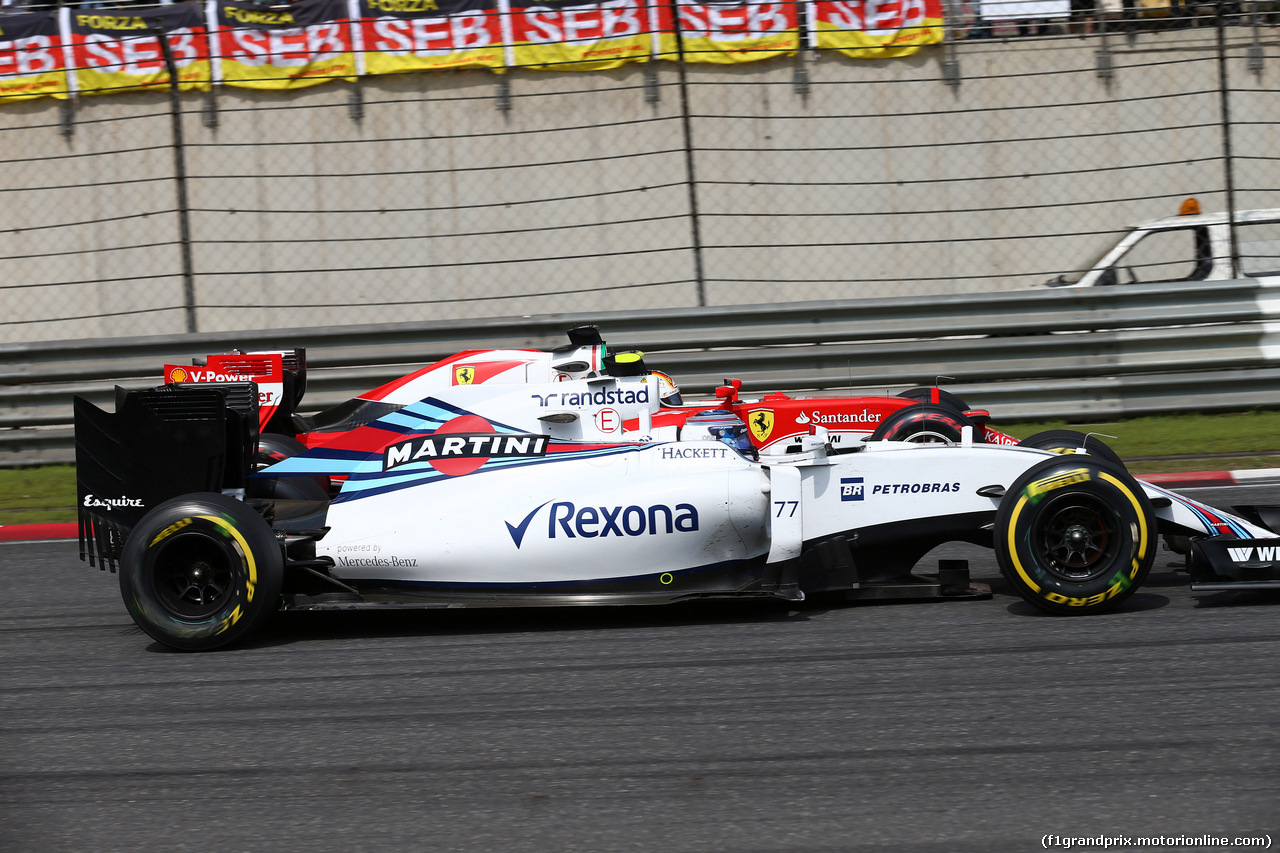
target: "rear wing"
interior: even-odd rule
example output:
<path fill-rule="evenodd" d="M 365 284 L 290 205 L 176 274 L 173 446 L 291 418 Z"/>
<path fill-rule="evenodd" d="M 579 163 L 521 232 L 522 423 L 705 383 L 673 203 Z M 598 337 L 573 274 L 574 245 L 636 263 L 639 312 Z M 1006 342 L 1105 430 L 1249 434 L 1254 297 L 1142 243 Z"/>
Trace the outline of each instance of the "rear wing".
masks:
<path fill-rule="evenodd" d="M 236 350 L 226 353 L 212 354 L 189 365 L 164 365 L 164 383 L 215 384 L 252 381 L 258 383 L 260 431 L 294 436 L 297 431 L 293 416 L 300 405 L 306 390 L 307 374 L 305 347 L 287 350 L 244 352 Z"/>
<path fill-rule="evenodd" d="M 149 511 L 170 498 L 195 492 L 243 490 L 257 451 L 258 435 L 257 387 L 254 382 L 210 384 L 176 383 L 138 392 L 116 388 L 116 412 L 106 412 L 80 396 L 73 399 L 75 433 L 80 552 L 81 559 L 114 572 L 131 530 Z"/>

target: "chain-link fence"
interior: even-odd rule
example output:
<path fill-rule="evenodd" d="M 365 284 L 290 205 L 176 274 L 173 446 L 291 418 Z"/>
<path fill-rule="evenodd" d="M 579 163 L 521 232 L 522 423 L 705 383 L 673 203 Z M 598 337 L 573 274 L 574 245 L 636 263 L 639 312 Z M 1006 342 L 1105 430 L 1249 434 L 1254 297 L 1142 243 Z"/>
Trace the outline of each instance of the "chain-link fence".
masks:
<path fill-rule="evenodd" d="M 805 46 L 807 3 L 796 14 L 799 49 L 757 44 L 767 58 L 749 62 L 695 62 L 688 37 L 659 45 L 656 61 L 585 70 L 510 67 L 367 74 L 308 88 L 211 87 L 0 101 L 0 156 L 9 178 L 0 189 L 0 339 L 11 341 L 460 318 L 648 307 L 723 305 L 1023 288 L 1081 274 L 1132 224 L 1174 215 L 1189 196 L 1206 212 L 1247 210 L 1280 207 L 1280 167 L 1276 153 L 1278 44 L 1270 10 L 1259 6 L 1110 6 L 1103 0 L 1058 17 L 1009 18 L 998 4 L 951 6 L 944 40 L 907 55 L 865 59 Z M 1125 279 L 1204 278 L 1205 236 L 1171 231 L 1168 249 L 1150 244 L 1124 261 Z M 1280 244 L 1261 220 L 1245 243 Z"/>

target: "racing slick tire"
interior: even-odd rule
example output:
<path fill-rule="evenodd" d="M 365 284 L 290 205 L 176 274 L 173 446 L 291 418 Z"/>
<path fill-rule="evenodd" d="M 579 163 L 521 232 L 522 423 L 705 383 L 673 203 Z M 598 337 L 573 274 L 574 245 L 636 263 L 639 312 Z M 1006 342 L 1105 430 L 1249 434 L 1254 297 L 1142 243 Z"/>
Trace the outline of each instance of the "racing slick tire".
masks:
<path fill-rule="evenodd" d="M 166 501 L 149 512 L 131 532 L 120 560 L 119 580 L 122 596 L 132 619 L 154 640 L 180 650 L 205 651 L 231 644 L 256 628 L 278 607 L 283 576 L 283 554 L 268 524 L 258 513 L 240 501 L 215 493 L 195 493 Z"/>
<path fill-rule="evenodd" d="M 868 440 L 915 441 L 925 442 L 934 441 L 944 441 L 957 444 L 961 439 L 963 426 L 974 426 L 973 422 L 959 411 L 941 404 L 923 403 L 902 408 L 886 417 L 871 434 Z"/>
<path fill-rule="evenodd" d="M 940 404 L 954 409 L 960 412 L 968 411 L 971 407 L 961 398 L 957 395 L 935 387 L 915 387 L 902 392 L 896 396 L 923 402 Z M 937 396 L 935 401 L 934 396 L 935 392 Z"/>
<path fill-rule="evenodd" d="M 1115 451 L 1097 437 L 1069 429 L 1056 429 L 1036 433 L 1018 442 L 1018 446 L 1032 447 L 1060 454 L 1072 454 L 1078 448 L 1085 448 L 1087 453 L 1101 458 L 1116 467 L 1127 470 L 1123 461 Z"/>
<path fill-rule="evenodd" d="M 258 450 L 255 460 L 255 469 L 264 468 L 283 460 L 298 455 L 306 450 L 306 446 L 294 438 L 281 434 L 266 432 L 259 436 Z"/>
<path fill-rule="evenodd" d="M 994 529 L 994 547 L 1001 572 L 1027 602 L 1050 613 L 1071 615 L 1105 611 L 1116 607 L 1137 589 L 1151 568 L 1157 551 L 1156 519 L 1141 487 L 1125 472 L 1095 458 L 1073 455 L 1043 460 L 1019 476 L 1008 489 L 998 509 Z"/>
<path fill-rule="evenodd" d="M 327 476 L 308 477 L 249 478 L 246 484 L 246 495 L 251 497 L 296 500 L 327 500 L 330 496 L 330 482 Z M 292 437 L 274 433 L 264 433 L 259 436 L 258 452 L 254 460 L 254 470 L 257 471 L 306 451 L 307 447 Z"/>

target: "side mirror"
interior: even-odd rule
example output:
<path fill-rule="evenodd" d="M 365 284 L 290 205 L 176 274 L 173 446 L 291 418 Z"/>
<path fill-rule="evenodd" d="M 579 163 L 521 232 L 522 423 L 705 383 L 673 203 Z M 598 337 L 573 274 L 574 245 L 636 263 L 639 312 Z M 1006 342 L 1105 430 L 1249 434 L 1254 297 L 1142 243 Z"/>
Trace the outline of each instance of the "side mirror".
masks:
<path fill-rule="evenodd" d="M 743 382 L 739 379 L 732 379 L 726 378 L 721 385 L 715 389 L 715 395 L 718 399 L 722 399 L 732 403 L 738 401 L 738 394 Z"/>

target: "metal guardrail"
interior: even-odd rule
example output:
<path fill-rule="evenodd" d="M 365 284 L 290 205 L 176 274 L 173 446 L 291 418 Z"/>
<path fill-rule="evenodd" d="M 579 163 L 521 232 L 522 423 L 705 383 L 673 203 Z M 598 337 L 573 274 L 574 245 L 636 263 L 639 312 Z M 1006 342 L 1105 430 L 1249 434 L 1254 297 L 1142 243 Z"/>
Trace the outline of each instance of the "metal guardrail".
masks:
<path fill-rule="evenodd" d="M 649 363 L 673 375 L 686 393 L 706 394 L 726 376 L 743 379 L 745 393 L 779 390 L 824 394 L 846 392 L 890 393 L 944 376 L 943 384 L 975 405 L 990 409 L 996 421 L 1060 418 L 1080 421 L 1189 410 L 1223 411 L 1280 405 L 1280 366 L 1271 367 L 1270 354 L 1280 352 L 1280 334 L 1268 324 L 1280 314 L 1280 303 L 1272 304 L 1276 288 L 1253 280 L 1223 282 L 1138 285 L 1081 290 L 1063 289 L 637 312 L 602 312 L 456 321 L 0 345 L 0 467 L 72 461 L 71 397 L 76 394 L 109 406 L 115 384 L 134 389 L 159 383 L 163 366 L 230 349 L 308 347 L 309 379 L 303 411 L 323 409 L 460 350 L 502 347 L 548 349 L 565 344 L 564 330 L 579 322 L 598 322 L 611 349 L 644 349 Z"/>

